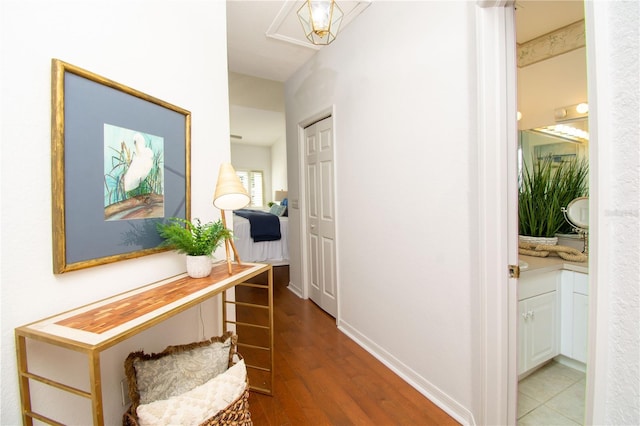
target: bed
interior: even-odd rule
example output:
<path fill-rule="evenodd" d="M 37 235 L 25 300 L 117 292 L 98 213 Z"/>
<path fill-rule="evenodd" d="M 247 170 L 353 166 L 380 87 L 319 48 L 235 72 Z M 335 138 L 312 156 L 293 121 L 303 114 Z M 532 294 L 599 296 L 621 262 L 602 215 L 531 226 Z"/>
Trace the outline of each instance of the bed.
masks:
<path fill-rule="evenodd" d="M 269 263 L 275 266 L 289 265 L 288 230 L 288 217 L 283 216 L 271 215 L 278 218 L 279 224 L 280 238 L 255 242 L 251 235 L 251 222 L 245 217 L 240 216 L 241 212 L 235 211 L 233 218 L 233 226 L 234 242 L 241 261 L 252 262 Z"/>

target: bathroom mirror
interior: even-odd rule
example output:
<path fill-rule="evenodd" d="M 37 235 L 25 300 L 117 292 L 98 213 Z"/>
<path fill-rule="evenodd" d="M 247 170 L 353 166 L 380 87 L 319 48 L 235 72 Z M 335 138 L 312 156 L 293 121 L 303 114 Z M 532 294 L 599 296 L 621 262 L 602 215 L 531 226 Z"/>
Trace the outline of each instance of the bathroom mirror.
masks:
<path fill-rule="evenodd" d="M 560 162 L 575 159 L 588 159 L 588 150 L 589 140 L 587 119 L 583 119 L 572 122 L 551 124 L 547 126 L 543 126 L 533 129 L 519 131 L 519 173 L 521 174 L 525 164 L 530 171 L 533 165 L 540 159 L 548 156 L 552 157 L 554 162 Z"/>
<path fill-rule="evenodd" d="M 562 212 L 567 223 L 571 225 L 573 231 L 577 233 L 583 241 L 583 253 L 588 254 L 589 214 L 589 202 L 588 197 L 578 197 L 570 202 L 567 207 L 562 207 Z"/>
<path fill-rule="evenodd" d="M 552 174 L 567 162 L 576 162 L 582 169 L 588 160 L 588 123 L 585 118 L 570 122 L 566 122 L 525 130 L 519 132 L 518 160 L 519 166 L 519 184 L 524 185 L 525 170 L 528 171 L 527 175 L 531 176 L 543 160 L 551 159 L 551 170 Z M 536 217 L 538 222 L 533 222 L 526 216 L 520 216 L 520 229 L 530 230 L 529 223 L 543 223 L 546 219 L 556 230 L 555 235 L 567 238 L 581 237 L 586 228 L 570 223 L 564 211 L 574 198 L 587 196 L 589 189 L 584 187 L 588 184 L 588 177 L 586 183 L 582 181 L 582 189 L 578 190 L 574 188 L 552 200 L 563 200 L 556 203 L 549 198 L 549 205 L 542 205 L 540 198 L 536 199 L 534 210 L 543 210 Z M 579 202 L 576 206 L 576 217 L 580 219 L 581 210 Z M 588 223 L 588 212 L 587 218 L 579 223 Z"/>
<path fill-rule="evenodd" d="M 571 201 L 565 210 L 567 219 L 574 227 L 586 230 L 589 228 L 589 206 L 588 197 L 580 197 Z"/>

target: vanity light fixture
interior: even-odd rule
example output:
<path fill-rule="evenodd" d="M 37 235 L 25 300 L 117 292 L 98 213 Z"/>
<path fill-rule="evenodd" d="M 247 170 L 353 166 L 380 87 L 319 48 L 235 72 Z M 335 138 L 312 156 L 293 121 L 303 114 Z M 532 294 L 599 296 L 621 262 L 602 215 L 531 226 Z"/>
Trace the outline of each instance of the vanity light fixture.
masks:
<path fill-rule="evenodd" d="M 242 208 L 246 206 L 250 203 L 250 197 L 237 175 L 232 165 L 228 163 L 222 163 L 220 168 L 213 200 L 214 206 L 221 210 L 221 215 L 223 226 L 227 229 L 225 214 L 225 210 L 234 210 Z M 235 257 L 235 261 L 239 264 L 241 263 L 239 256 L 232 238 L 225 239 L 226 259 L 228 268 L 228 272 L 231 276 L 232 272 L 230 253 L 230 246 L 233 251 Z"/>
<path fill-rule="evenodd" d="M 578 143 L 583 143 L 589 141 L 589 134 L 587 131 L 563 124 L 558 124 L 534 129 L 532 129 L 534 132 L 541 133 L 559 138 L 569 142 Z"/>
<path fill-rule="evenodd" d="M 589 108 L 587 103 L 580 103 L 555 109 L 554 114 L 556 122 L 563 122 L 576 120 L 588 117 L 588 112 Z"/>
<path fill-rule="evenodd" d="M 302 25 L 306 38 L 315 45 L 328 45 L 335 39 L 340 27 L 344 14 L 334 0 L 305 0 L 304 3 L 297 12 L 298 17 Z"/>

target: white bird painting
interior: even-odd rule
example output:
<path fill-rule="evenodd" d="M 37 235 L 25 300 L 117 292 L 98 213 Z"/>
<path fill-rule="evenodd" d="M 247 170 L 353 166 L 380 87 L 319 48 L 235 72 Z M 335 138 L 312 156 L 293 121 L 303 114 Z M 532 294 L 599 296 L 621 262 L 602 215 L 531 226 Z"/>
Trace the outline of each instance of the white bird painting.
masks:
<path fill-rule="evenodd" d="M 136 133 L 133 138 L 135 150 L 128 168 L 124 175 L 124 188 L 127 192 L 136 189 L 146 178 L 150 172 L 153 166 L 153 151 L 146 146 L 145 140 L 142 134 Z"/>

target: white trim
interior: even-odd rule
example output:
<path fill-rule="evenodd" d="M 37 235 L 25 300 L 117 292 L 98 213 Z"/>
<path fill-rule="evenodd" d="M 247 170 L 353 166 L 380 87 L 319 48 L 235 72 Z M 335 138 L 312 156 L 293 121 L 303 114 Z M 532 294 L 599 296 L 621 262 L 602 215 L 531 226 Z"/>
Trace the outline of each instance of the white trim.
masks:
<path fill-rule="evenodd" d="M 298 202 L 300 214 L 300 229 L 301 273 L 302 287 L 296 294 L 300 295 L 300 290 L 302 299 L 309 299 L 308 252 L 307 222 L 306 211 L 306 179 L 304 167 L 305 162 L 304 137 L 304 129 L 309 126 L 325 118 L 332 117 L 335 127 L 335 105 L 332 105 L 300 121 L 297 126 L 298 138 L 298 152 L 299 156 L 298 160 L 299 194 Z M 338 274 L 338 254 L 336 250 L 336 274 Z M 332 127 L 333 136 L 335 142 L 335 129 Z M 339 302 L 339 288 L 337 288 L 338 296 L 338 304 Z M 334 161 L 335 159 L 335 146 L 334 148 Z M 337 281 L 335 286 L 339 287 Z"/>
<path fill-rule="evenodd" d="M 609 182 L 599 179 L 601 164 L 606 168 L 611 162 L 611 150 L 599 150 L 599 140 L 612 141 L 610 121 L 604 117 L 599 119 L 599 110 L 608 111 L 611 106 L 611 89 L 608 80 L 612 74 L 609 68 L 610 42 L 607 16 L 609 7 L 603 2 L 585 1 L 585 24 L 587 55 L 587 82 L 588 88 L 590 145 L 589 150 L 589 207 L 590 211 L 589 272 L 589 287 L 588 338 L 585 403 L 585 424 L 606 424 L 606 415 L 608 371 L 609 335 L 609 286 L 599 286 L 598 282 L 607 283 L 612 278 L 607 267 L 613 263 L 609 258 L 609 254 L 613 249 L 604 231 L 600 220 L 603 206 L 608 204 L 599 188 L 611 188 Z M 599 29 L 606 29 L 596 35 L 596 17 L 600 18 L 598 24 Z M 611 176 L 605 171 L 603 176 Z M 597 342 L 605 342 L 598 346 Z"/>
<path fill-rule="evenodd" d="M 477 65 L 478 77 L 477 94 L 478 128 L 477 161 L 478 171 L 477 212 L 478 261 L 481 332 L 479 344 L 480 359 L 475 362 L 480 371 L 480 412 L 477 417 L 480 424 L 515 424 L 517 398 L 516 351 L 515 343 L 510 337 L 515 336 L 515 318 L 514 307 L 517 279 L 508 279 L 507 270 L 508 264 L 517 264 L 517 191 L 514 197 L 514 189 L 517 185 L 515 172 L 517 161 L 514 155 L 516 146 L 516 69 L 514 20 L 512 2 L 479 2 L 476 9 L 477 25 Z"/>
<path fill-rule="evenodd" d="M 309 42 L 305 39 L 301 40 L 291 37 L 283 35 L 278 32 L 283 24 L 291 13 L 295 13 L 298 11 L 293 11 L 294 6 L 298 4 L 298 0 L 285 0 L 280 10 L 265 33 L 266 37 L 282 41 L 314 50 L 320 50 L 321 46 L 315 45 Z"/>
<path fill-rule="evenodd" d="M 429 381 L 425 380 L 421 375 L 402 362 L 376 343 L 360 333 L 341 318 L 338 322 L 338 329 L 350 338 L 360 346 L 394 372 L 423 395 L 457 421 L 464 425 L 477 425 L 472 413 L 461 404 Z"/>
<path fill-rule="evenodd" d="M 296 287 L 290 282 L 289 283 L 287 287 L 290 291 L 300 298 L 304 298 L 302 292 L 300 292 L 300 289 Z"/>

